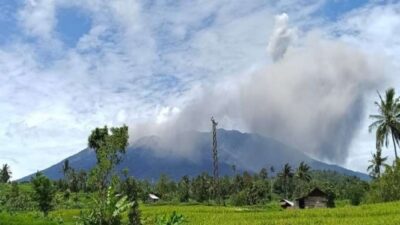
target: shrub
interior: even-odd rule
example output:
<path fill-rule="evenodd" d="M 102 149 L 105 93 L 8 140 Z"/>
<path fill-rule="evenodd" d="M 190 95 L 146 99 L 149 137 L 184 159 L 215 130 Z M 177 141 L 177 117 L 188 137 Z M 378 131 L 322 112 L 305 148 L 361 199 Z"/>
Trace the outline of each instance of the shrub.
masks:
<path fill-rule="evenodd" d="M 32 180 L 31 183 L 32 181 L 33 188 L 35 192 L 33 196 L 33 199 L 37 202 L 39 209 L 43 212 L 45 216 L 47 216 L 49 211 L 54 208 L 53 207 L 52 202 L 55 194 L 55 190 L 50 180 L 42 174 L 38 172 Z"/>
<path fill-rule="evenodd" d="M 232 195 L 230 199 L 231 204 L 235 206 L 240 206 L 247 205 L 247 194 L 245 190 L 243 191 L 242 191 L 238 193 Z"/>
<path fill-rule="evenodd" d="M 93 208 L 87 213 L 82 212 L 78 218 L 78 224 L 85 225 L 122 225 L 122 215 L 134 204 L 127 201 L 127 196 L 121 197 L 115 193 L 113 187 L 111 186 L 108 188 L 106 200 L 96 200 Z"/>
<path fill-rule="evenodd" d="M 185 217 L 181 214 L 179 214 L 174 211 L 171 215 L 165 215 L 157 217 L 156 224 L 157 225 L 181 225 L 186 224 L 187 221 L 186 221 Z"/>

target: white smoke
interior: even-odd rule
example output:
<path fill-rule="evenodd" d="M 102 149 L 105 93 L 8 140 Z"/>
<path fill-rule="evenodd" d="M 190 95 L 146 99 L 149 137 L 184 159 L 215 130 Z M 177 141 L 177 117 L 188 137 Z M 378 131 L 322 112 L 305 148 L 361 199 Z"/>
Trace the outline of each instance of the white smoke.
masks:
<path fill-rule="evenodd" d="M 190 138 L 183 140 L 179 135 L 186 130 L 210 129 L 210 119 L 212 115 L 219 121 L 220 127 L 227 127 L 241 129 L 272 137 L 318 158 L 336 162 L 343 162 L 348 155 L 348 149 L 354 135 L 359 127 L 364 111 L 364 98 L 370 91 L 374 91 L 383 75 L 381 71 L 382 63 L 375 60 L 357 49 L 340 42 L 326 39 L 317 34 L 310 34 L 300 39 L 300 44 L 287 48 L 293 39 L 294 30 L 287 27 L 288 17 L 285 13 L 277 17 L 277 22 L 268 47 L 271 56 L 276 62 L 257 72 L 249 75 L 243 80 L 234 79 L 229 81 L 229 85 L 223 84 L 207 89 L 177 114 L 164 123 L 147 127 L 147 131 L 164 135 L 167 139 L 172 138 L 174 146 L 181 146 L 176 151 L 190 156 Z"/>
<path fill-rule="evenodd" d="M 288 14 L 284 13 L 275 17 L 275 25 L 274 30 L 270 38 L 267 48 L 268 53 L 270 54 L 274 62 L 275 62 L 282 58 L 286 52 L 290 44 L 296 36 L 296 30 L 291 28 L 289 28 L 288 21 L 289 23 L 289 19 Z"/>

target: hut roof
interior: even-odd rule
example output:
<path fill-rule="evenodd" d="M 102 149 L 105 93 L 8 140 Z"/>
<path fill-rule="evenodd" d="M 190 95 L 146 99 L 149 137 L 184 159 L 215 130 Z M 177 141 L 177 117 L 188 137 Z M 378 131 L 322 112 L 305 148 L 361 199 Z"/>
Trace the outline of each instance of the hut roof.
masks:
<path fill-rule="evenodd" d="M 317 187 L 313 189 L 306 195 L 296 199 L 296 200 L 301 199 L 308 197 L 326 197 L 327 195 L 327 194 L 318 188 Z"/>
<path fill-rule="evenodd" d="M 294 206 L 294 203 L 286 199 L 282 199 L 280 202 L 280 205 L 283 206 Z"/>
<path fill-rule="evenodd" d="M 149 194 L 149 198 L 150 198 L 154 200 L 159 200 L 159 197 L 153 194 Z"/>

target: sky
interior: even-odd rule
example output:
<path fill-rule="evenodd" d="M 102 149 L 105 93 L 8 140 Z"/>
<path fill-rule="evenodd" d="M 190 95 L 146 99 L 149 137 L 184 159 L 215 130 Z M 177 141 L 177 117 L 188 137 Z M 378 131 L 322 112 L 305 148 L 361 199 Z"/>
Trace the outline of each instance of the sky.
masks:
<path fill-rule="evenodd" d="M 400 68 L 400 1 L 378 0 L 371 1 L 361 0 L 251 0 L 247 1 L 225 0 L 214 1 L 202 0 L 179 1 L 173 0 L 28 0 L 0 1 L 0 164 L 9 163 L 15 179 L 48 167 L 85 148 L 87 144 L 87 138 L 93 128 L 104 125 L 115 126 L 128 124 L 132 130 L 131 137 L 135 139 L 143 135 L 138 128 L 143 123 L 161 124 L 184 111 L 208 91 L 217 87 L 231 88 L 258 71 L 275 67 L 287 61 L 274 57 L 269 48 L 277 31 L 277 22 L 283 19 L 284 25 L 290 27 L 290 39 L 284 42 L 288 57 L 295 57 L 297 49 L 309 46 L 313 36 L 331 42 L 337 43 L 362 54 L 379 69 L 374 85 L 369 86 L 362 99 L 365 106 L 358 111 L 360 123 L 352 128 L 351 141 L 344 146 L 346 153 L 344 159 L 324 157 L 320 160 L 338 164 L 351 169 L 364 172 L 375 146 L 374 135 L 368 132 L 369 114 L 376 112 L 373 103 L 377 99 L 376 91 L 384 92 L 389 85 L 400 91 L 398 72 Z M 253 128 L 225 118 L 220 126 L 225 128 L 253 132 Z M 393 159 L 393 152 L 390 147 L 383 152 Z M 209 122 L 209 117 L 201 119 Z M 309 152 L 313 156 L 320 156 Z"/>

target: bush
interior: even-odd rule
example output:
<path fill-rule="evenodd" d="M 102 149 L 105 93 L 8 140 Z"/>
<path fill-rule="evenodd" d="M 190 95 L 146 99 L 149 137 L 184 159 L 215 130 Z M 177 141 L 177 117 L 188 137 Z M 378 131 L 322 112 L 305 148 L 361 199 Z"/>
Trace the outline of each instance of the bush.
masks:
<path fill-rule="evenodd" d="M 33 199 L 37 202 L 39 209 L 43 212 L 45 216 L 47 216 L 49 211 L 54 208 L 53 207 L 52 202 L 55 194 L 55 190 L 50 180 L 42 174 L 38 172 L 32 180 L 31 183 L 32 181 L 33 188 L 35 192 L 33 196 Z"/>
<path fill-rule="evenodd" d="M 397 160 L 393 166 L 386 166 L 385 171 L 380 178 L 373 181 L 370 190 L 367 194 L 367 201 L 372 203 L 381 202 L 395 201 L 400 200 L 400 160 Z"/>
<path fill-rule="evenodd" d="M 171 215 L 165 215 L 157 217 L 156 224 L 157 225 L 181 225 L 186 224 L 187 221 L 186 221 L 185 217 L 181 214 L 179 214 L 174 211 Z"/>
<path fill-rule="evenodd" d="M 243 191 L 242 191 L 238 193 L 231 195 L 230 201 L 232 205 L 236 206 L 240 206 L 247 205 L 247 194 L 245 190 Z"/>
<path fill-rule="evenodd" d="M 77 220 L 79 220 L 78 224 L 85 225 L 122 225 L 122 216 L 128 209 L 132 207 L 133 203 L 127 202 L 127 196 L 121 197 L 115 193 L 111 185 L 107 192 L 107 198 L 104 200 L 95 200 L 95 205 L 90 211 L 86 213 L 81 211 L 81 213 Z"/>

